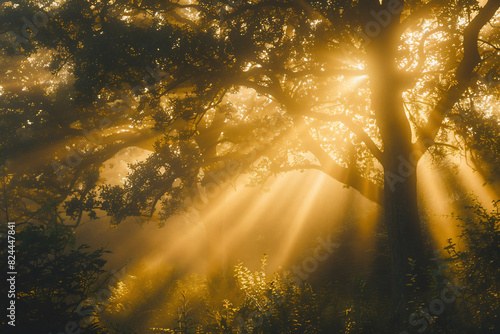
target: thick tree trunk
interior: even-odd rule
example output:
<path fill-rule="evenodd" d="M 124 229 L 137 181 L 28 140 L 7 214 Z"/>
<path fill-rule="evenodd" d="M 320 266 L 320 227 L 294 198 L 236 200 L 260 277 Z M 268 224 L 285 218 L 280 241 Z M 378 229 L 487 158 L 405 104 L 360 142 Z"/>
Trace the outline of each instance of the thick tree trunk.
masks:
<path fill-rule="evenodd" d="M 401 157 L 407 157 L 411 152 L 406 151 L 392 152 L 386 160 L 385 174 L 384 205 L 385 220 L 388 232 L 393 268 L 392 276 L 393 280 L 392 289 L 392 297 L 395 314 L 402 316 L 406 314 L 405 310 L 409 301 L 413 299 L 416 289 L 425 289 L 426 281 L 424 269 L 427 263 L 425 242 L 418 212 L 417 191 L 417 177 L 416 170 L 403 167 L 406 163 L 402 161 Z M 399 319 L 399 323 L 406 319 Z M 411 281 L 413 276 L 415 280 Z"/>
<path fill-rule="evenodd" d="M 417 198 L 417 179 L 415 155 L 413 151 L 411 128 L 405 112 L 402 94 L 403 90 L 396 59 L 397 49 L 397 36 L 388 31 L 371 42 L 370 49 L 372 57 L 369 64 L 370 75 L 372 107 L 377 121 L 383 143 L 384 191 L 384 199 L 383 203 L 386 225 L 388 232 L 393 267 L 392 300 L 398 326 L 408 319 L 406 310 L 408 302 L 413 298 L 413 292 L 416 287 L 425 288 L 424 268 L 426 261 L 425 243 L 419 217 Z M 415 275 L 416 279 L 415 285 L 411 279 L 411 275 Z"/>
<path fill-rule="evenodd" d="M 397 318 L 395 322 L 400 326 L 408 317 L 406 310 L 409 301 L 415 298 L 415 289 L 425 290 L 426 286 L 425 267 L 428 261 L 423 231 L 419 217 L 417 195 L 417 170 L 411 143 L 411 133 L 406 121 L 396 115 L 405 116 L 401 97 L 397 89 L 389 89 L 385 92 L 393 95 L 392 99 L 383 93 L 382 103 L 384 112 L 380 120 L 384 119 L 385 125 L 380 127 L 383 129 L 384 149 L 384 198 L 383 203 L 386 225 L 388 232 L 392 261 L 392 296 L 394 311 Z M 383 116 L 387 110 L 391 111 L 387 118 Z"/>

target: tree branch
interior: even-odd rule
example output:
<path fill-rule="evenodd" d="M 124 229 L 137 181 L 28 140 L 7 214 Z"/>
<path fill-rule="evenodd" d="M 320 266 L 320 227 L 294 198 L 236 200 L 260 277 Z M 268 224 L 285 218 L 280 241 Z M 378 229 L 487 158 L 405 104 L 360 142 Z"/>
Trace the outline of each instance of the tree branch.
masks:
<path fill-rule="evenodd" d="M 418 157 L 422 156 L 433 143 L 435 137 L 441 128 L 443 121 L 447 114 L 453 107 L 460 98 L 469 85 L 470 80 L 473 78 L 474 70 L 481 60 L 478 48 L 478 38 L 480 30 L 490 21 L 500 7 L 500 0 L 489 0 L 465 29 L 463 46 L 464 50 L 464 56 L 457 69 L 453 81 L 454 83 L 448 90 L 432 111 L 426 124 L 422 129 L 420 134 L 419 139 L 415 145 L 415 151 L 419 154 Z"/>
<path fill-rule="evenodd" d="M 305 147 L 317 158 L 320 163 L 319 167 L 314 166 L 314 168 L 322 171 L 334 179 L 348 186 L 353 188 L 366 198 L 379 204 L 382 205 L 383 196 L 382 195 L 382 189 L 374 183 L 356 173 L 355 169 L 351 168 L 347 168 L 339 166 L 311 135 L 307 130 L 300 136 Z M 300 125 L 306 122 L 300 117 L 295 117 L 296 123 Z"/>
<path fill-rule="evenodd" d="M 318 112 L 309 112 L 303 116 L 312 118 L 329 122 L 340 122 L 346 126 L 350 131 L 354 133 L 361 142 L 363 142 L 375 158 L 381 163 L 383 163 L 383 153 L 373 140 L 361 127 L 357 125 L 349 118 L 343 115 L 331 115 Z"/>
<path fill-rule="evenodd" d="M 298 110 L 298 108 L 290 108 L 291 113 L 298 114 L 307 117 L 329 122 L 341 122 L 352 132 L 356 135 L 359 140 L 365 144 L 368 149 L 377 160 L 382 163 L 383 161 L 383 153 L 370 136 L 360 127 L 347 117 L 340 115 L 330 115 L 318 112 L 313 112 L 311 111 L 305 114 L 300 111 L 298 113 L 291 110 Z M 255 90 L 272 98 L 275 98 L 282 103 L 286 105 L 290 103 L 289 100 L 280 89 L 274 89 L 262 86 L 254 82 L 246 80 L 239 81 L 239 83 Z"/>

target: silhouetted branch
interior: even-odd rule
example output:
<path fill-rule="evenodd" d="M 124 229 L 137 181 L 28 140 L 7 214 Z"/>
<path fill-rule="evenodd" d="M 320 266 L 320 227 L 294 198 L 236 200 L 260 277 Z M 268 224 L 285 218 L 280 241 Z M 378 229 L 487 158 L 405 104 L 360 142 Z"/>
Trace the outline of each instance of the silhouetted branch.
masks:
<path fill-rule="evenodd" d="M 441 127 L 445 117 L 462 95 L 469 85 L 469 83 L 473 76 L 474 70 L 481 60 L 478 48 L 478 38 L 480 30 L 491 20 L 500 7 L 500 1 L 496 0 L 489 0 L 465 29 L 463 45 L 464 49 L 464 56 L 457 69 L 453 80 L 454 84 L 447 91 L 432 111 L 425 126 L 421 129 L 419 139 L 415 145 L 415 150 L 418 152 L 419 156 L 423 155 L 432 144 L 434 139 Z"/>

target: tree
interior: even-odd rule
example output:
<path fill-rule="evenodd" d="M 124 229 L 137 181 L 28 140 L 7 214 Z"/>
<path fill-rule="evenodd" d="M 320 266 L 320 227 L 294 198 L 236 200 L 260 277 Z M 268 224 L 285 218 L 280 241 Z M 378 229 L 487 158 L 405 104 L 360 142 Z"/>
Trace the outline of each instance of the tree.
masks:
<path fill-rule="evenodd" d="M 483 100 L 496 101 L 497 91 L 481 79 L 494 71 L 498 63 L 498 0 L 479 3 L 471 0 L 435 1 L 399 0 L 320 1 L 291 0 L 167 2 L 163 1 L 69 1 L 60 6 L 39 4 L 44 11 L 58 10 L 43 26 L 20 26 L 20 17 L 31 18 L 40 9 L 31 1 L 3 4 L 5 51 L 45 59 L 54 73 L 67 73 L 54 85 L 70 90 L 72 111 L 62 117 L 55 115 L 49 102 L 44 107 L 49 115 L 28 118 L 35 139 L 42 134 L 37 125 L 52 126 L 51 136 L 71 145 L 77 157 L 58 152 L 55 165 L 50 159 L 40 165 L 51 164 L 61 181 L 69 185 L 69 197 L 83 169 L 100 165 L 121 149 L 132 146 L 149 147 L 155 139 L 154 154 L 130 167 L 131 172 L 123 186 L 104 186 L 97 191 L 91 189 L 74 197 L 69 214 L 78 215 L 89 207 L 104 209 L 118 222 L 128 216 L 138 215 L 167 217 L 182 211 L 185 200 L 197 183 L 207 186 L 214 177 L 222 181 L 237 172 L 252 171 L 259 181 L 273 174 L 294 170 L 318 169 L 382 206 L 389 235 L 393 262 L 395 310 L 403 310 L 411 292 L 406 287 L 412 259 L 416 261 L 418 273 L 426 264 L 425 238 L 419 217 L 417 198 L 417 166 L 425 152 L 432 154 L 455 141 L 450 134 L 459 127 L 465 104 L 473 101 L 479 109 L 493 108 Z M 27 119 L 26 102 L 6 88 L 5 101 L 9 115 Z M 75 140 L 84 130 L 90 139 L 79 144 Z M 61 96 L 53 89 L 42 93 L 42 97 Z M 45 169 L 41 177 L 55 178 Z"/>

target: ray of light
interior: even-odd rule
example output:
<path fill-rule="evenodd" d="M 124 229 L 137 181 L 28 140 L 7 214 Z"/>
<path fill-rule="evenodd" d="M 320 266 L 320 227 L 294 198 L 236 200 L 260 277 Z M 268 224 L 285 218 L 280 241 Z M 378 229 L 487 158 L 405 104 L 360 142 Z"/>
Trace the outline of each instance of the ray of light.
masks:
<path fill-rule="evenodd" d="M 273 191 L 268 193 L 261 194 L 257 197 L 253 196 L 243 202 L 245 206 L 244 210 L 236 215 L 239 219 L 235 222 L 231 222 L 231 226 L 223 234 L 219 239 L 219 245 L 213 254 L 210 254 L 213 260 L 223 255 L 223 252 L 231 252 L 232 249 L 239 246 L 241 238 L 248 234 L 248 232 L 258 224 L 268 213 L 269 203 L 274 203 L 274 205 L 283 204 L 279 203 L 280 199 L 276 194 L 280 194 L 287 193 L 286 190 L 289 185 L 283 178 L 273 181 Z M 281 198 L 281 201 L 285 201 L 290 198 L 286 198 Z M 231 207 L 236 204 L 230 203 Z"/>
<path fill-rule="evenodd" d="M 289 227 L 286 233 L 283 237 L 284 241 L 280 251 L 277 255 L 276 259 L 281 263 L 286 263 L 291 252 L 298 239 L 306 221 L 314 204 L 317 199 L 317 196 L 323 185 L 327 176 L 311 174 L 307 176 L 306 182 L 301 182 L 296 189 L 289 189 L 290 193 L 299 194 L 303 194 L 298 208 L 295 207 L 293 220 L 289 222 Z"/>
<path fill-rule="evenodd" d="M 419 184 L 424 191 L 420 194 L 423 206 L 425 209 L 430 221 L 429 224 L 430 232 L 433 238 L 437 243 L 438 246 L 444 246 L 449 238 L 455 238 L 458 234 L 454 218 L 449 215 L 455 211 L 455 207 L 450 200 L 451 196 L 444 181 L 440 177 L 436 170 L 432 170 L 427 166 L 423 166 L 423 168 L 419 168 Z"/>
<path fill-rule="evenodd" d="M 150 270 L 163 266 L 167 263 L 174 263 L 179 264 L 182 262 L 176 260 L 182 258 L 183 263 L 189 263 L 190 267 L 194 268 L 200 264 L 199 260 L 196 259 L 201 245 L 194 241 L 202 239 L 203 231 L 198 228 L 187 228 L 180 223 L 175 238 L 170 238 L 168 243 L 162 242 L 163 234 L 159 233 L 151 241 L 152 244 L 158 243 L 159 248 L 151 250 L 151 255 L 144 258 L 145 269 Z M 186 245 L 191 245 L 190 247 L 186 247 Z"/>
<path fill-rule="evenodd" d="M 499 199 L 499 195 L 491 185 L 485 182 L 485 180 L 479 172 L 475 172 L 468 166 L 462 163 L 462 168 L 460 169 L 459 176 L 461 181 L 467 189 L 470 189 L 482 204 L 486 206 L 490 209 L 492 209 L 492 201 Z"/>

